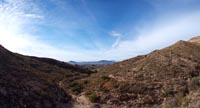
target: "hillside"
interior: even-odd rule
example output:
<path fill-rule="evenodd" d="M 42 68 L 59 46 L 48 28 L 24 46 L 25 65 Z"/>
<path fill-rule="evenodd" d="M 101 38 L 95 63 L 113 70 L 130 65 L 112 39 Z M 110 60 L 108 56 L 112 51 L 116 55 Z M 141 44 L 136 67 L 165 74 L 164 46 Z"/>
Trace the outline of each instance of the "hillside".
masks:
<path fill-rule="evenodd" d="M 92 71 L 87 70 L 80 67 L 75 66 L 62 62 L 53 59 L 24 56 L 19 54 L 13 53 L 9 51 L 2 46 L 0 46 L 0 103 L 0 108 L 69 108 L 73 106 L 73 102 L 72 95 L 80 89 L 76 90 L 72 84 L 76 84 L 76 80 L 83 78 L 89 75 Z"/>
<path fill-rule="evenodd" d="M 149 54 L 139 56 L 120 62 L 98 68 L 98 72 L 97 73 L 81 67 L 52 59 L 26 56 L 11 52 L 1 46 L 0 47 L 0 108 L 76 108 L 128 108 L 178 108 L 176 107 L 185 108 L 196 108 L 200 106 L 200 37 L 195 37 L 188 41 L 179 41 L 173 45 L 163 49 L 154 51 Z"/>
<path fill-rule="evenodd" d="M 124 107 L 131 107 L 135 108 L 140 107 L 159 107 L 168 108 L 177 107 L 188 108 L 199 107 L 200 103 L 199 97 L 200 97 L 200 74 L 200 37 L 196 37 L 188 41 L 179 41 L 173 45 L 163 49 L 154 51 L 149 54 L 140 56 L 133 58 L 105 67 L 101 68 L 98 73 L 87 79 L 90 80 L 85 94 L 89 96 L 94 93 L 98 97 L 95 101 L 102 104 L 107 108 Z"/>

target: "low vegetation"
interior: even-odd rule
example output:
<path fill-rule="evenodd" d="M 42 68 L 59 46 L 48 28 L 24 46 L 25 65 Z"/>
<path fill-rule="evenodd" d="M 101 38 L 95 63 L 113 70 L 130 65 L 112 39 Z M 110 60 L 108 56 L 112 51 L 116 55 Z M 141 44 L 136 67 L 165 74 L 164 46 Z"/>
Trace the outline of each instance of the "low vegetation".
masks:
<path fill-rule="evenodd" d="M 88 95 L 89 100 L 94 103 L 99 101 L 99 98 L 96 93 L 91 93 L 93 94 Z"/>
<path fill-rule="evenodd" d="M 83 89 L 83 85 L 80 84 L 75 82 L 76 83 L 74 83 L 70 85 L 71 87 L 72 92 L 76 94 L 77 94 L 81 93 Z"/>

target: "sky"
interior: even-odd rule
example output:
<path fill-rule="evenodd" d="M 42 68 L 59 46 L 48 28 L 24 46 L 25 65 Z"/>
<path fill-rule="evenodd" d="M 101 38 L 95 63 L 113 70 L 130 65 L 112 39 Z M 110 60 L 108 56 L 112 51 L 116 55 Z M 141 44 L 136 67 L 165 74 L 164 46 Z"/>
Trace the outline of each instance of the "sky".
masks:
<path fill-rule="evenodd" d="M 11 51 L 26 55 L 54 58 L 63 61 L 85 61 L 108 60 L 114 60 L 119 61 L 131 58 L 140 55 L 146 54 L 157 49 L 161 49 L 174 43 L 179 40 L 187 40 L 195 36 L 200 36 L 200 0 L 0 0 L 0 44 Z"/>

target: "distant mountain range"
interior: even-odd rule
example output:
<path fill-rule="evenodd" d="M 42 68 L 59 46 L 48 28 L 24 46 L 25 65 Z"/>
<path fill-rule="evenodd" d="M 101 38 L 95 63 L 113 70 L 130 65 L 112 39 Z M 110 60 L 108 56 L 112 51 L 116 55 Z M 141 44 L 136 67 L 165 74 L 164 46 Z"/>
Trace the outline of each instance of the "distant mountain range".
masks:
<path fill-rule="evenodd" d="M 67 62 L 70 64 L 77 65 L 109 65 L 115 63 L 115 61 L 113 60 L 107 61 L 109 60 L 101 60 L 99 61 L 93 61 L 81 62 L 71 61 Z"/>

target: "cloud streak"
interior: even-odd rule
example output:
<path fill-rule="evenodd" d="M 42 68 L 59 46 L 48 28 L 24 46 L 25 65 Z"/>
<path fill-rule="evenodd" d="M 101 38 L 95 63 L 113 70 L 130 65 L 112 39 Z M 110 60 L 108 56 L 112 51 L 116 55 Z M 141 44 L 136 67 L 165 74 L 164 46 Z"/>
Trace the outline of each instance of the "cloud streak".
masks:
<path fill-rule="evenodd" d="M 111 36 L 116 37 L 120 37 L 122 34 L 116 31 L 111 31 L 110 34 Z"/>
<path fill-rule="evenodd" d="M 200 21 L 199 23 L 200 15 L 200 11 L 195 11 L 197 12 L 190 12 L 182 14 L 174 14 L 168 15 L 171 17 L 165 18 L 161 17 L 157 20 L 155 21 L 151 27 L 150 28 L 147 21 L 145 26 L 141 28 L 140 28 L 138 32 L 139 32 L 137 36 L 134 36 L 135 38 L 128 40 L 121 41 L 117 47 L 113 49 L 107 51 L 107 55 L 110 55 L 110 57 L 119 59 L 120 60 L 127 59 L 125 58 L 131 57 L 142 54 L 145 54 L 153 50 L 162 48 L 172 44 L 179 40 L 187 40 L 192 37 L 200 34 Z"/>
<path fill-rule="evenodd" d="M 28 3 L 24 0 L 17 0 L 19 1 L 13 0 L 6 0 L 6 1 L 0 4 L 0 44 L 1 44 L 7 48 L 12 51 L 17 52 L 28 55 L 33 55 L 43 57 L 50 57 L 62 60 L 66 60 L 65 58 L 74 56 L 76 57 L 80 56 L 75 52 L 67 52 L 64 48 L 62 49 L 57 48 L 52 46 L 47 43 L 46 43 L 40 39 L 40 36 L 32 35 L 34 30 L 30 30 L 26 28 L 30 28 L 29 26 L 40 23 L 41 22 L 37 20 L 43 20 L 45 16 L 42 16 L 36 12 L 32 12 L 34 11 L 32 10 L 27 11 L 26 9 L 30 7 L 29 3 Z M 34 9 L 36 8 L 35 6 Z M 36 29 L 38 28 L 33 28 Z"/>
<path fill-rule="evenodd" d="M 96 51 L 86 51 L 74 46 L 64 45 L 62 44 L 63 47 L 56 47 L 55 44 L 50 44 L 41 39 L 43 37 L 39 35 L 34 35 L 35 33 L 33 32 L 37 31 L 37 27 L 35 28 L 34 29 L 34 25 L 40 24 L 46 18 L 45 14 L 43 14 L 34 2 L 26 2 L 26 0 L 4 0 L 6 1 L 0 3 L 0 44 L 12 51 L 20 53 L 26 55 L 36 56 L 43 57 L 49 57 L 57 59 L 64 61 L 75 60 L 79 61 L 90 60 L 97 60 L 97 54 L 99 58 L 100 57 L 99 53 Z"/>
<path fill-rule="evenodd" d="M 114 43 L 112 44 L 112 48 L 116 48 L 120 43 L 120 39 L 122 38 L 118 37 Z"/>
<path fill-rule="evenodd" d="M 0 36 L 1 40 L 0 41 L 4 46 L 9 48 L 12 49 L 20 48 L 26 46 L 32 41 L 29 39 L 33 37 L 29 36 L 26 36 L 26 34 L 23 29 L 23 27 L 24 29 L 26 24 L 30 23 L 29 19 L 25 16 L 28 15 L 28 14 L 24 12 L 24 9 L 25 3 L 21 3 L 23 2 L 19 0 L 18 2 L 17 2 L 13 0 L 6 0 L 5 2 L 0 4 Z"/>

